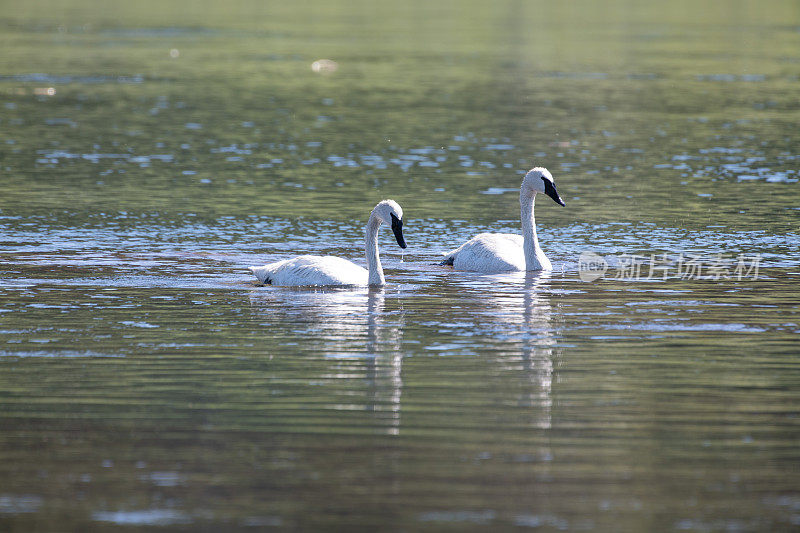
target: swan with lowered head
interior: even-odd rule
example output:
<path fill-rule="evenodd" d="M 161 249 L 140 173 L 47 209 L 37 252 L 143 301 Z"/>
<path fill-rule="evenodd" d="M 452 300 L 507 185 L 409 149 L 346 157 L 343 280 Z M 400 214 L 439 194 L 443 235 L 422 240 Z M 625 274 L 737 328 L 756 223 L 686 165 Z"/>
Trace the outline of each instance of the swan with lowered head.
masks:
<path fill-rule="evenodd" d="M 350 286 L 360 285 L 381 286 L 385 284 L 385 280 L 378 250 L 377 235 L 381 224 L 385 223 L 391 227 L 398 244 L 403 250 L 406 246 L 402 230 L 402 208 L 394 200 L 382 200 L 372 211 L 366 226 L 366 257 L 368 269 L 363 268 L 347 260 L 334 256 L 324 256 L 304 255 L 258 267 L 248 267 L 261 283 L 282 286 Z"/>
<path fill-rule="evenodd" d="M 455 270 L 483 272 L 487 273 L 522 270 L 552 270 L 552 265 L 539 245 L 534 218 L 534 203 L 536 194 L 543 193 L 562 206 L 566 206 L 558 193 L 550 173 L 546 168 L 536 167 L 527 172 L 522 182 L 520 193 L 520 204 L 522 235 L 498 233 L 481 233 L 459 247 L 445 254 L 445 258 L 441 265 L 452 265 Z"/>

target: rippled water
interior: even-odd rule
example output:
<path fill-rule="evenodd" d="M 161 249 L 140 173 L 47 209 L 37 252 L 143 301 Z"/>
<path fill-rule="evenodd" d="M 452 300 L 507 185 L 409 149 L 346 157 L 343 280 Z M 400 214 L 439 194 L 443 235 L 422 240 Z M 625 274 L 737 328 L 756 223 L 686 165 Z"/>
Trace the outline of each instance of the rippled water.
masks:
<path fill-rule="evenodd" d="M 12 7 L 0 25 L 0 461 L 0 529 L 29 531 L 167 528 L 193 530 L 279 529 L 460 530 L 510 529 L 747 531 L 790 530 L 800 524 L 798 389 L 800 322 L 800 225 L 798 153 L 800 16 L 790 2 L 678 3 L 663 6 L 525 3 L 327 3 L 269 6 L 243 0 L 219 5 L 147 2 L 114 6 L 82 0 L 69 8 L 43 1 Z M 385 229 L 379 241 L 388 284 L 383 289 L 292 289 L 260 286 L 245 268 L 302 253 L 336 254 L 363 264 L 363 228 L 371 206 L 388 196 L 403 204 L 408 250 L 399 250 Z M 555 268 L 550 273 L 470 274 L 437 265 L 442 253 L 481 231 L 519 232 L 518 187 L 523 172 L 535 164 L 550 167 L 567 208 L 540 198 L 536 215 L 540 239 Z M 583 265 L 588 254 L 607 269 L 589 282 Z"/>

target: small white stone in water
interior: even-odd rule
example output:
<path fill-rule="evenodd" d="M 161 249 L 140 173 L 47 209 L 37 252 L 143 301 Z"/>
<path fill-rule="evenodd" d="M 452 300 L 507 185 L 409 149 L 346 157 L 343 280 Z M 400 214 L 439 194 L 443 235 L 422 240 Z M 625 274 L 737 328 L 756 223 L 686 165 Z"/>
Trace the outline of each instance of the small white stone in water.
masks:
<path fill-rule="evenodd" d="M 321 60 L 314 61 L 311 66 L 311 70 L 316 73 L 323 74 L 329 74 L 335 72 L 338 68 L 338 63 L 332 60 L 328 59 L 319 59 Z"/>

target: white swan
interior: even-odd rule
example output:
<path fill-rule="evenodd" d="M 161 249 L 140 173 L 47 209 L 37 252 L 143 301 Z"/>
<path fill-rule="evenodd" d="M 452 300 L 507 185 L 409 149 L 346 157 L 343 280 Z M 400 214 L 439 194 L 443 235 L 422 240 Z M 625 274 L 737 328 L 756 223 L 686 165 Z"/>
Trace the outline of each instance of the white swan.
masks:
<path fill-rule="evenodd" d="M 380 226 L 383 222 L 391 227 L 398 244 L 402 248 L 406 248 L 402 230 L 402 208 L 394 200 L 384 200 L 377 204 L 371 213 L 366 226 L 366 257 L 368 270 L 349 261 L 335 256 L 324 256 L 304 255 L 258 267 L 248 267 L 262 283 L 283 286 L 337 286 L 360 285 L 381 286 L 385 284 L 385 280 L 378 250 L 377 235 Z"/>
<path fill-rule="evenodd" d="M 542 167 L 536 167 L 527 172 L 522 182 L 520 193 L 520 206 L 522 230 L 523 235 L 495 233 L 481 233 L 459 247 L 445 254 L 445 258 L 441 265 L 452 265 L 455 270 L 483 272 L 487 273 L 522 270 L 552 270 L 552 264 L 539 246 L 534 217 L 534 201 L 537 193 L 544 193 L 562 206 L 566 206 L 557 192 L 550 172 Z"/>

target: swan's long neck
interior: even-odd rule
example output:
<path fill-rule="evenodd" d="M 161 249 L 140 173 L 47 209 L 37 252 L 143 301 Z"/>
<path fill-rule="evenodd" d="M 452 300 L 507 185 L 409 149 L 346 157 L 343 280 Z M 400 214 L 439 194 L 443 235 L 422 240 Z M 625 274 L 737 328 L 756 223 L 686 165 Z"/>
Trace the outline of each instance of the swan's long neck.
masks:
<path fill-rule="evenodd" d="M 541 248 L 539 244 L 535 223 L 534 210 L 535 193 L 527 187 L 523 187 L 520 193 L 520 203 L 521 221 L 523 236 L 523 249 L 526 265 L 526 270 L 551 270 L 551 264 Z"/>
<path fill-rule="evenodd" d="M 372 212 L 367 223 L 366 230 L 365 247 L 368 270 L 368 281 L 369 285 L 374 285 L 381 286 L 385 284 L 385 280 L 378 250 L 378 231 L 381 223 L 379 218 Z"/>

